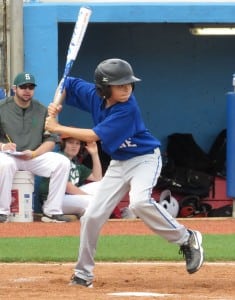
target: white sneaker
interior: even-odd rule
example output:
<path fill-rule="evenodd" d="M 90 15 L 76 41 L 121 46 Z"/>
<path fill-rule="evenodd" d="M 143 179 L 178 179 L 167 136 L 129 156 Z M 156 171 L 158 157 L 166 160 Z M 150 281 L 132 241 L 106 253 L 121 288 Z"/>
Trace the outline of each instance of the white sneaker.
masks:
<path fill-rule="evenodd" d="M 70 218 L 67 217 L 62 214 L 54 215 L 49 215 L 43 214 L 42 218 L 41 219 L 42 222 L 51 223 L 60 223 L 69 222 L 71 221 Z"/>

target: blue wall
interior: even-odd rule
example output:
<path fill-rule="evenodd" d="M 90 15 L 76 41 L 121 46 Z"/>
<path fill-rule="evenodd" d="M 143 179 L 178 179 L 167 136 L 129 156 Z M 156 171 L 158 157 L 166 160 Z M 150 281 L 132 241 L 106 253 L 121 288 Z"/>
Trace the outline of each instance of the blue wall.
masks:
<path fill-rule="evenodd" d="M 72 71 L 72 75 L 81 76 L 88 80 L 93 80 L 93 72 L 97 64 L 102 60 L 109 57 L 120 57 L 129 61 L 138 77 L 142 78 L 142 82 L 137 84 L 135 92 L 142 110 L 146 124 L 153 134 L 162 140 L 164 149 L 166 143 L 167 135 L 176 132 L 191 132 L 199 144 L 207 151 L 218 132 L 226 126 L 226 108 L 225 93 L 231 89 L 232 74 L 234 73 L 235 54 L 235 37 L 194 37 L 189 32 L 190 23 L 207 23 L 220 22 L 231 23 L 235 21 L 235 4 L 231 3 L 215 4 L 205 4 L 189 3 L 183 4 L 157 3 L 131 4 L 125 3 L 115 4 L 109 3 L 98 4 L 90 3 L 93 13 L 82 47 Z M 25 70 L 35 73 L 38 83 L 36 96 L 47 105 L 52 99 L 59 79 L 62 75 L 69 43 L 80 4 L 56 4 L 24 3 L 24 28 Z M 92 126 L 89 116 L 65 106 L 63 112 L 60 117 L 60 121 L 66 124 L 83 127 Z"/>

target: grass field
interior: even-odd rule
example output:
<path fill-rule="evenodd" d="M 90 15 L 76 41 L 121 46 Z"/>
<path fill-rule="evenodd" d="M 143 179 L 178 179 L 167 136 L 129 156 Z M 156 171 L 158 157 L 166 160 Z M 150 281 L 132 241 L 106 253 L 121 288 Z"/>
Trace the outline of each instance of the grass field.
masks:
<path fill-rule="evenodd" d="M 130 261 L 179 261 L 183 260 L 182 255 L 179 255 L 179 246 L 170 244 L 158 236 L 152 235 L 115 235 L 113 236 L 100 236 L 97 249 L 96 257 L 96 261 L 117 261 L 121 262 Z M 45 237 L 3 238 L 0 239 L 0 262 L 68 262 L 75 261 L 77 257 L 79 242 L 79 237 L 74 237 L 67 236 L 63 237 Z M 203 245 L 205 253 L 205 261 L 211 262 L 218 261 L 235 261 L 235 238 L 234 234 L 220 235 L 216 234 L 205 234 L 203 237 Z"/>

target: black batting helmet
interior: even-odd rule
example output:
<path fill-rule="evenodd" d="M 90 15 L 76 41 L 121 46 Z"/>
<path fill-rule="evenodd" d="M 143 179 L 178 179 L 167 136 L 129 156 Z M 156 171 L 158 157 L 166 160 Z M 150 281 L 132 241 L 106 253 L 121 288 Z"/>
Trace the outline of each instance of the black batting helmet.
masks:
<path fill-rule="evenodd" d="M 96 85 L 99 87 L 107 86 L 112 85 L 122 85 L 136 82 L 141 81 L 139 78 L 135 77 L 131 66 L 127 61 L 117 58 L 111 58 L 113 59 L 108 59 L 101 62 L 97 67 L 95 71 L 94 78 Z"/>

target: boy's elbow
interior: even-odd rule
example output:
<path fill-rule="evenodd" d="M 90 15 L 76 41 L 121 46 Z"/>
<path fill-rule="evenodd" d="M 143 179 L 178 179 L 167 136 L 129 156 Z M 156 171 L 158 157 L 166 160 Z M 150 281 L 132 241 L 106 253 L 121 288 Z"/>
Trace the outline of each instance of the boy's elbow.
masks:
<path fill-rule="evenodd" d="M 96 142 L 100 140 L 99 136 L 92 130 L 90 136 L 89 134 L 90 142 Z"/>
<path fill-rule="evenodd" d="M 100 139 L 95 135 L 90 135 L 92 136 L 87 136 L 86 138 L 86 142 L 89 143 L 96 142 Z"/>

